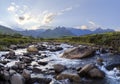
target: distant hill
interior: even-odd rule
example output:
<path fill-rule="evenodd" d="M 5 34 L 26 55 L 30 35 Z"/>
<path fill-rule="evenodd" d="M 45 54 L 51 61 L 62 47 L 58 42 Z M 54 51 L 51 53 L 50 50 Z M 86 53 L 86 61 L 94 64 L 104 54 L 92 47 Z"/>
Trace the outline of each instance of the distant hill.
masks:
<path fill-rule="evenodd" d="M 56 28 L 52 30 L 50 29 L 49 29 L 45 31 L 40 34 L 39 33 L 39 37 L 50 38 L 55 38 L 67 36 L 75 36 L 72 32 L 68 30 L 64 27 L 56 27 Z"/>
<path fill-rule="evenodd" d="M 97 34 L 109 32 L 114 32 L 114 30 L 110 29 L 109 29 L 96 28 L 96 30 L 92 31 L 88 29 L 83 29 L 85 30 L 81 29 L 69 28 L 67 29 L 69 30 L 74 34 L 77 36 L 85 35 L 92 34 Z"/>
<path fill-rule="evenodd" d="M 19 33 L 23 35 L 28 36 L 38 37 L 41 33 L 45 31 L 44 29 L 39 29 L 35 30 L 31 30 L 19 31 Z"/>
<path fill-rule="evenodd" d="M 0 33 L 5 34 L 13 34 L 18 33 L 18 32 L 7 27 L 0 25 Z"/>
<path fill-rule="evenodd" d="M 90 34 L 93 32 L 91 31 L 86 29 L 86 30 L 79 29 L 73 28 L 68 28 L 69 32 L 70 31 L 77 36 L 85 35 Z"/>
<path fill-rule="evenodd" d="M 92 31 L 88 29 L 83 30 L 83 29 L 70 28 L 64 27 L 49 28 L 49 29 L 43 27 L 39 29 L 33 30 L 18 31 L 14 30 L 4 26 L 0 25 L 0 33 L 7 34 L 12 34 L 19 33 L 25 36 L 30 36 L 44 38 L 56 38 L 68 36 L 79 36 L 91 34 L 98 34 L 108 32 L 114 32 L 114 30 L 110 29 L 95 28 L 97 29 L 93 31 Z"/>
<path fill-rule="evenodd" d="M 64 27 L 55 27 L 57 28 L 52 29 L 54 28 L 50 29 L 42 28 L 44 29 L 31 30 L 21 31 L 20 34 L 27 36 L 39 37 L 44 38 L 55 38 L 67 36 L 79 36 L 91 34 L 98 34 L 108 32 L 113 32 L 115 31 L 111 29 L 107 29 L 97 28 L 96 30 L 92 31 L 88 29 L 83 30 L 83 29 L 70 28 Z"/>
<path fill-rule="evenodd" d="M 98 28 L 92 32 L 92 34 L 96 34 L 109 32 L 114 32 L 114 30 L 112 29 L 106 29 Z"/>

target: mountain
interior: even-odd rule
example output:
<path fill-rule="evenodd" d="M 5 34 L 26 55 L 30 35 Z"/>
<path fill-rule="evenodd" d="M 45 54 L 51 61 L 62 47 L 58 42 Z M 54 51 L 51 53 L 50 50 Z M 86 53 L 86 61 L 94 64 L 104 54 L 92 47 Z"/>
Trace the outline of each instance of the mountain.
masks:
<path fill-rule="evenodd" d="M 87 29 L 84 30 L 82 29 L 70 28 L 67 29 L 77 36 L 85 35 L 90 34 L 91 34 L 92 31 L 91 31 Z"/>
<path fill-rule="evenodd" d="M 26 36 L 40 37 L 43 38 L 55 38 L 67 36 L 78 36 L 90 34 L 97 34 L 109 32 L 114 32 L 114 30 L 110 29 L 95 28 L 97 29 L 93 31 L 92 31 L 88 29 L 83 30 L 83 29 L 70 28 L 64 27 L 49 28 L 47 27 L 48 28 L 43 27 L 35 30 L 31 30 L 19 31 L 14 30 L 4 26 L 0 25 L 0 33 L 8 34 L 12 34 L 19 33 Z"/>
<path fill-rule="evenodd" d="M 64 27 L 57 27 L 54 29 L 49 29 L 39 35 L 39 37 L 50 38 L 55 38 L 67 36 L 75 36 L 72 32 L 68 30 Z"/>
<path fill-rule="evenodd" d="M 91 33 L 96 34 L 109 32 L 114 32 L 114 30 L 112 29 L 106 29 L 98 28 Z"/>
<path fill-rule="evenodd" d="M 97 34 L 109 32 L 114 32 L 114 30 L 112 29 L 108 29 L 96 28 L 96 30 L 91 31 L 93 30 L 83 29 L 85 30 L 82 29 L 70 28 L 67 29 L 69 30 L 74 34 L 77 36 L 85 35 L 90 34 Z"/>
<path fill-rule="evenodd" d="M 19 31 L 19 33 L 23 35 L 28 36 L 38 37 L 39 35 L 40 34 L 46 30 L 42 29 L 38 29 L 36 30 L 31 30 Z"/>
<path fill-rule="evenodd" d="M 0 25 L 0 33 L 7 34 L 14 34 L 18 32 L 7 27 Z"/>
<path fill-rule="evenodd" d="M 92 34 L 98 34 L 108 32 L 114 32 L 114 30 L 110 29 L 95 28 L 97 29 L 93 31 L 92 31 L 88 29 L 83 29 L 85 30 L 81 29 L 72 28 L 62 27 L 55 27 L 57 28 L 47 29 L 45 28 L 33 30 L 20 31 L 20 34 L 27 36 L 39 37 L 44 38 L 54 38 L 68 36 L 78 36 Z"/>

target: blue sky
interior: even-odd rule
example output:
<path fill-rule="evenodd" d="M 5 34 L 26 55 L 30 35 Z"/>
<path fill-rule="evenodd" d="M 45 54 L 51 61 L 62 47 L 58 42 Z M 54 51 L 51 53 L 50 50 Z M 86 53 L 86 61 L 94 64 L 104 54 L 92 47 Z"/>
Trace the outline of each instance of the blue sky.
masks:
<path fill-rule="evenodd" d="M 116 30 L 120 30 L 120 0 L 0 0 L 0 24 L 14 28 L 31 29 L 35 29 L 39 28 L 43 26 L 50 27 L 48 28 L 59 26 L 73 27 L 83 29 L 90 29 L 92 30 L 98 27 L 115 29 Z"/>

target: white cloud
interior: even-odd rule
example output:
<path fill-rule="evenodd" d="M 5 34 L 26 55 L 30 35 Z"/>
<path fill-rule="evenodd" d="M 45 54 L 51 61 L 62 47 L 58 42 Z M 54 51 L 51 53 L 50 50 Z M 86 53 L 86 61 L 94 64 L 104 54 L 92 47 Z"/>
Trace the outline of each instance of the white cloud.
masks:
<path fill-rule="evenodd" d="M 99 27 L 102 27 L 93 21 L 89 21 L 88 24 L 89 22 L 89 28 L 93 30 Z"/>
<path fill-rule="evenodd" d="M 88 26 L 87 25 L 83 25 L 82 24 L 81 29 L 85 30 L 83 29 L 88 29 Z"/>
<path fill-rule="evenodd" d="M 43 24 L 47 24 L 52 23 L 52 22 L 55 18 L 56 17 L 60 15 L 65 14 L 63 13 L 69 11 L 73 9 L 73 7 L 69 7 L 67 8 L 66 8 L 62 10 L 61 10 L 58 12 L 54 13 L 50 12 L 50 14 L 48 11 L 44 11 L 43 14 L 44 14 L 42 22 Z"/>
<path fill-rule="evenodd" d="M 36 12 L 38 13 L 37 14 L 33 13 L 36 11 L 33 11 L 30 9 L 29 8 L 27 5 L 22 5 L 20 6 L 13 2 L 12 2 L 8 8 L 7 9 L 13 18 L 13 19 L 15 23 L 16 25 L 17 23 L 17 27 L 18 26 L 25 29 L 35 29 L 40 27 L 38 26 L 42 26 L 46 25 L 45 26 L 49 25 L 53 22 L 56 17 L 61 15 L 68 11 L 72 10 L 73 8 L 74 7 L 69 7 L 62 10 L 60 10 L 57 12 L 51 12 L 47 10 L 46 10 L 41 13 Z"/>
<path fill-rule="evenodd" d="M 67 8 L 66 8 L 62 10 L 61 11 L 61 12 L 65 12 L 69 11 L 73 9 L 73 7 L 69 7 Z"/>
<path fill-rule="evenodd" d="M 82 25 L 80 26 L 76 26 L 75 28 L 84 30 L 89 28 L 88 27 L 87 25 Z"/>
<path fill-rule="evenodd" d="M 9 6 L 8 9 L 8 11 L 14 12 L 16 10 L 14 6 Z"/>
<path fill-rule="evenodd" d="M 44 24 L 48 24 L 52 22 L 57 15 L 58 14 L 53 13 L 49 13 L 44 15 L 42 23 Z"/>

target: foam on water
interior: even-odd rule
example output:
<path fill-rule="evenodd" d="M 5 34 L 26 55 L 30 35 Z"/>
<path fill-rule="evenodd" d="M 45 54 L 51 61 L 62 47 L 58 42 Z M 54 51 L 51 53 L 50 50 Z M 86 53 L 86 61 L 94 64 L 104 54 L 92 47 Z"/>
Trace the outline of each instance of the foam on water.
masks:
<path fill-rule="evenodd" d="M 5 67 L 10 67 L 14 66 L 16 62 L 20 62 L 16 60 L 15 60 L 13 61 L 12 61 L 6 64 Z"/>
<path fill-rule="evenodd" d="M 27 52 L 27 49 L 17 49 L 16 51 L 15 49 L 15 54 L 18 55 L 24 55 L 22 54 Z"/>
<path fill-rule="evenodd" d="M 79 60 L 71 59 L 61 58 L 62 54 L 63 56 L 64 51 L 68 49 L 73 47 L 73 46 L 65 44 L 62 44 L 59 46 L 63 48 L 63 50 L 55 52 L 45 51 L 41 51 L 42 53 L 46 53 L 48 57 L 40 60 L 41 61 L 49 61 L 49 64 L 46 66 L 50 66 L 54 64 L 60 64 L 67 65 L 69 67 L 77 65 L 81 62 L 80 58 Z"/>
<path fill-rule="evenodd" d="M 3 54 L 4 55 L 8 53 L 10 52 L 6 51 L 1 51 L 0 54 L 0 58 Z"/>

